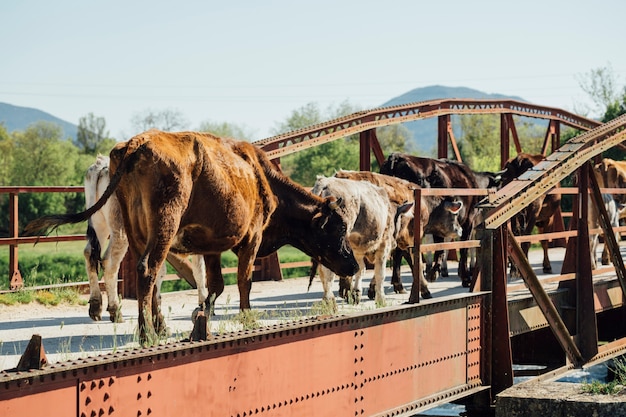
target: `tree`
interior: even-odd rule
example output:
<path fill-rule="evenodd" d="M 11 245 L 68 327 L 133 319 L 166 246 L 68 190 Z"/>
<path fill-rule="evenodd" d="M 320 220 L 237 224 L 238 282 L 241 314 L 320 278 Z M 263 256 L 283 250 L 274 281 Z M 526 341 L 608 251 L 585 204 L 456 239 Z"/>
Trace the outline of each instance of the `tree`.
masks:
<path fill-rule="evenodd" d="M 376 134 L 382 149 L 388 153 L 395 152 L 404 152 L 406 149 L 406 145 L 412 133 L 402 124 L 393 124 L 395 125 L 384 126 L 376 129 Z"/>
<path fill-rule="evenodd" d="M 14 148 L 13 154 L 15 162 L 12 167 L 10 181 L 11 185 L 37 186 L 52 185 L 80 185 L 77 180 L 76 163 L 78 156 L 78 149 L 69 141 L 62 138 L 62 127 L 50 122 L 41 121 L 30 125 L 24 132 L 13 132 Z M 26 193 L 19 196 L 20 225 L 45 214 L 65 212 L 67 207 L 66 202 L 75 198 L 73 195 L 60 193 Z"/>
<path fill-rule="evenodd" d="M 92 112 L 87 115 L 80 118 L 78 127 L 76 144 L 82 153 L 90 155 L 96 155 L 99 153 L 107 154 L 115 144 L 115 139 L 110 138 L 109 133 L 106 129 L 106 120 L 102 117 L 96 117 Z"/>
<path fill-rule="evenodd" d="M 358 135 L 353 135 L 347 138 L 334 141 L 289 155 L 281 159 L 281 165 L 285 174 L 295 181 L 306 186 L 312 186 L 318 175 L 332 176 L 337 169 L 359 169 L 359 144 Z M 343 102 L 336 107 L 329 106 L 326 112 L 330 117 L 323 117 L 318 105 L 314 103 L 309 103 L 302 107 L 293 111 L 285 121 L 277 125 L 274 134 L 279 134 L 303 128 L 320 123 L 324 120 L 329 120 L 350 114 L 357 110 L 347 102 Z"/>
<path fill-rule="evenodd" d="M 591 70 L 587 73 L 577 77 L 581 88 L 591 99 L 595 106 L 595 112 L 602 115 L 608 109 L 619 101 L 619 96 L 617 86 L 617 80 L 610 63 L 605 67 L 597 68 Z"/>
<path fill-rule="evenodd" d="M 251 141 L 252 134 L 248 130 L 245 126 L 241 126 L 236 124 L 225 122 L 220 123 L 214 122 L 208 120 L 201 123 L 198 130 L 202 132 L 208 132 L 220 137 L 226 137 L 233 138 L 239 140 Z"/>
<path fill-rule="evenodd" d="M 5 185 L 9 185 L 10 181 L 10 173 L 12 168 L 13 162 L 13 155 L 14 143 L 11 137 L 7 131 L 3 123 L 0 123 L 0 186 Z M 1 194 L 0 198 L 2 198 Z"/>
<path fill-rule="evenodd" d="M 626 114 L 626 86 L 623 86 L 620 93 L 617 79 L 610 64 L 606 67 L 593 69 L 579 78 L 579 85 L 589 96 L 594 103 L 598 114 L 602 114 L 601 121 L 605 123 L 618 117 L 623 114 Z M 626 156 L 623 143 L 604 152 L 602 156 L 617 160 L 624 160 Z"/>
<path fill-rule="evenodd" d="M 157 129 L 168 132 L 184 130 L 190 125 L 181 112 L 175 109 L 165 109 L 157 111 L 149 109 L 135 114 L 131 119 L 131 123 L 135 131 L 140 132 L 152 129 Z"/>

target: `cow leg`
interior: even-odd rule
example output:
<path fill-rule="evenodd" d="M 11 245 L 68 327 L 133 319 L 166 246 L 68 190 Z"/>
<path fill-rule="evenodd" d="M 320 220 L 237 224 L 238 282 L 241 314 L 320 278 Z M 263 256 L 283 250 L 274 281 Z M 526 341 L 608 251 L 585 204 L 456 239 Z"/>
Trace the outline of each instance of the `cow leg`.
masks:
<path fill-rule="evenodd" d="M 374 263 L 374 273 L 372 283 L 374 283 L 375 293 L 375 301 L 378 306 L 385 306 L 385 301 L 384 294 L 382 286 L 385 276 L 385 267 L 389 256 L 390 250 L 389 248 L 385 248 L 376 252 Z M 372 284 L 370 284 L 371 289 Z"/>
<path fill-rule="evenodd" d="M 334 294 L 332 290 L 332 286 L 335 276 L 335 275 L 331 270 L 327 268 L 322 265 L 320 265 L 318 269 L 320 278 L 323 288 L 323 294 L 322 303 L 326 304 L 331 308 L 333 312 L 337 312 L 337 305 L 336 300 Z M 350 291 L 346 291 L 346 299 L 349 292 Z"/>
<path fill-rule="evenodd" d="M 402 259 L 406 259 L 408 265 L 413 271 L 413 264 L 409 251 L 403 250 L 396 248 L 392 253 L 392 275 L 391 282 L 393 286 L 395 294 L 405 294 L 406 292 L 403 286 L 401 278 L 401 271 Z"/>
<path fill-rule="evenodd" d="M 594 235 L 590 235 L 590 254 L 591 266 L 592 270 L 598 269 L 597 268 L 597 247 L 599 239 L 599 235 L 595 234 Z M 603 254 L 604 256 L 604 252 L 603 250 Z"/>
<path fill-rule="evenodd" d="M 344 276 L 340 276 L 339 279 L 339 296 L 347 300 L 349 299 L 351 288 L 352 290 L 352 277 Z M 330 282 L 332 285 L 332 280 Z"/>
<path fill-rule="evenodd" d="M 366 269 L 366 265 L 364 255 L 355 255 L 355 257 L 359 266 L 358 270 L 352 278 L 352 286 L 348 301 L 355 304 L 359 304 L 361 299 L 362 277 L 363 274 Z"/>
<path fill-rule="evenodd" d="M 544 257 L 543 258 L 543 272 L 548 274 L 552 274 L 552 269 L 548 254 L 548 245 L 549 247 L 548 241 L 543 240 L 545 241 L 541 241 L 543 252 Z"/>
<path fill-rule="evenodd" d="M 602 265 L 609 265 L 610 261 L 610 256 L 607 244 L 606 243 L 606 238 L 605 241 L 602 253 L 601 258 Z M 596 235 L 596 246 L 598 237 Z M 594 252 L 594 260 L 595 258 L 595 250 Z M 617 234 L 616 237 L 618 236 Z"/>
<path fill-rule="evenodd" d="M 241 311 L 250 309 L 250 294 L 252 283 L 251 276 L 254 265 L 255 258 L 261 243 L 262 238 L 262 234 L 255 234 L 243 239 L 241 246 L 237 248 L 238 264 L 237 280 L 240 296 L 240 309 Z M 256 230 L 263 230 L 260 226 Z"/>
<path fill-rule="evenodd" d="M 96 232 L 92 226 L 90 220 L 87 231 L 87 243 L 84 249 L 84 254 L 87 273 L 89 281 L 90 294 L 89 303 L 89 315 L 93 320 L 97 321 L 101 320 L 102 304 L 102 296 L 99 285 L 98 274 L 98 269 L 100 261 L 100 246 Z"/>
<path fill-rule="evenodd" d="M 119 228 L 114 228 L 111 232 L 110 241 L 104 256 L 103 263 L 104 273 L 103 278 L 107 295 L 108 304 L 107 309 L 110 315 L 111 322 L 118 323 L 123 322 L 123 319 L 119 302 L 117 279 L 121 263 L 128 249 L 128 242 L 123 228 L 120 224 Z"/>
<path fill-rule="evenodd" d="M 210 311 L 210 302 L 207 302 L 208 295 L 207 278 L 207 273 L 204 258 L 202 255 L 192 255 L 192 267 L 193 275 L 197 290 L 198 296 L 198 306 L 194 311 L 192 315 L 192 321 L 195 322 L 195 318 L 200 311 L 204 312 L 205 316 L 209 317 Z M 220 272 L 221 274 L 221 267 Z"/>
<path fill-rule="evenodd" d="M 208 295 L 205 299 L 205 304 L 212 302 L 209 300 L 214 300 L 221 295 L 224 289 L 224 280 L 221 271 L 221 255 L 215 255 L 204 255 L 205 271 L 207 279 L 207 289 Z"/>
<path fill-rule="evenodd" d="M 158 305 L 154 305 L 156 279 L 161 266 L 165 259 L 165 252 L 161 251 L 163 256 L 159 257 L 157 252 L 152 252 L 153 256 L 150 256 L 151 252 L 147 252 L 141 257 L 137 267 L 138 276 L 137 281 L 138 313 L 139 340 L 142 346 L 155 345 L 158 341 L 158 336 L 157 329 L 162 329 L 164 320 L 158 308 Z"/>
<path fill-rule="evenodd" d="M 393 284 L 395 294 L 406 294 L 406 291 L 403 286 L 401 279 L 401 261 L 400 261 L 397 272 L 398 276 L 397 281 L 398 282 Z M 411 271 L 413 271 L 414 266 L 412 258 L 410 252 L 406 250 L 401 251 L 403 257 L 406 261 Z M 396 273 L 395 269 L 393 272 Z"/>

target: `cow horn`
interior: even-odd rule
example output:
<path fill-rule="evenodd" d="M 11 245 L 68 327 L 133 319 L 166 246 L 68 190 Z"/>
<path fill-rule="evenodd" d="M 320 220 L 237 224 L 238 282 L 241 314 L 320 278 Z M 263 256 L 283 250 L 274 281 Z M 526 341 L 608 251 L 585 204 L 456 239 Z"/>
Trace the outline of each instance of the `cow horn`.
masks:
<path fill-rule="evenodd" d="M 343 205 L 343 199 L 340 197 L 338 197 L 337 200 L 329 202 L 329 208 L 333 210 L 333 211 L 336 210 Z"/>

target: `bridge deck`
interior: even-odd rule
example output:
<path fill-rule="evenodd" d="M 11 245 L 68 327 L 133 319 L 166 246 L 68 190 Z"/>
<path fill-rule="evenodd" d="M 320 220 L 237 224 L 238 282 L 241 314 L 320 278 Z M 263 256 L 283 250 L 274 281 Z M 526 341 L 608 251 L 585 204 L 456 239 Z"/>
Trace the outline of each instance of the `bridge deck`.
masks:
<path fill-rule="evenodd" d="M 94 322 L 87 315 L 88 306 L 71 306 L 65 305 L 50 307 L 35 304 L 15 306 L 3 306 L 0 310 L 0 371 L 15 367 L 33 334 L 41 334 L 48 361 L 55 362 L 79 359 L 104 353 L 117 352 L 137 346 L 136 330 L 138 317 L 136 300 L 122 300 L 122 312 L 125 318 L 125 323 L 114 324 L 109 321 L 107 312 L 103 312 L 103 322 Z M 308 292 L 308 278 L 295 278 L 282 281 L 255 282 L 252 289 L 251 300 L 255 316 L 262 326 L 297 320 L 313 316 L 330 314 L 329 310 L 321 305 L 322 289 L 321 283 L 317 276 Z M 170 331 L 169 341 L 176 341 L 186 338 L 193 327 L 190 316 L 197 303 L 197 296 L 195 290 L 164 294 L 162 300 L 163 311 Z M 237 317 L 239 301 L 237 285 L 226 286 L 225 292 L 216 300 L 216 315 L 211 321 L 211 332 L 218 333 L 241 330 L 243 325 Z M 457 262 L 450 262 L 450 277 L 439 279 L 429 286 L 434 296 L 433 301 L 439 301 L 445 297 L 453 297 L 467 294 L 467 289 L 462 287 L 456 274 Z M 554 289 L 556 284 L 548 282 L 558 274 L 543 274 L 541 270 L 542 254 L 541 250 L 530 250 L 530 262 L 539 278 L 547 281 L 546 290 Z M 347 304 L 338 298 L 339 315 L 358 311 L 372 311 L 377 306 L 364 295 L 361 304 L 355 306 Z M 407 301 L 409 294 L 395 294 L 389 283 L 390 272 L 388 269 L 385 287 L 387 305 L 398 305 Z M 529 294 L 521 280 L 508 282 L 512 291 L 509 295 L 510 301 L 528 299 Z M 564 248 L 551 248 L 550 253 L 553 269 L 556 273 L 561 270 Z M 411 287 L 410 269 L 403 267 L 404 288 L 409 292 Z M 372 271 L 367 272 L 362 289 L 366 290 L 371 278 Z M 596 279 L 603 280 L 614 278 L 614 273 L 606 272 Z M 428 304 L 429 299 L 420 301 Z"/>

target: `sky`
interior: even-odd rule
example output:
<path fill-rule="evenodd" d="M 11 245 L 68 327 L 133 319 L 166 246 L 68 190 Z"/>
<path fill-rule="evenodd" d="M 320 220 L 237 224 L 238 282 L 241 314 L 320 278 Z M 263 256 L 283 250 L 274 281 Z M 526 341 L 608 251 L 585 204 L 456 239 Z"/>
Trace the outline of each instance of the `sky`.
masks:
<path fill-rule="evenodd" d="M 293 111 L 315 102 L 323 112 L 344 102 L 368 110 L 411 90 L 432 85 L 463 86 L 486 92 L 517 96 L 535 104 L 581 112 L 592 104 L 579 81 L 596 68 L 611 68 L 620 89 L 626 84 L 626 37 L 623 18 L 626 13 L 624 0 L 510 1 L 330 0 L 131 1 L 127 0 L 24 0 L 0 2 L 0 102 L 39 109 L 74 124 L 89 113 L 105 118 L 110 135 L 123 141 L 140 132 L 133 131 L 132 117 L 150 111 L 172 110 L 181 113 L 192 131 L 205 121 L 241 125 L 253 141 L 271 136 Z"/>

